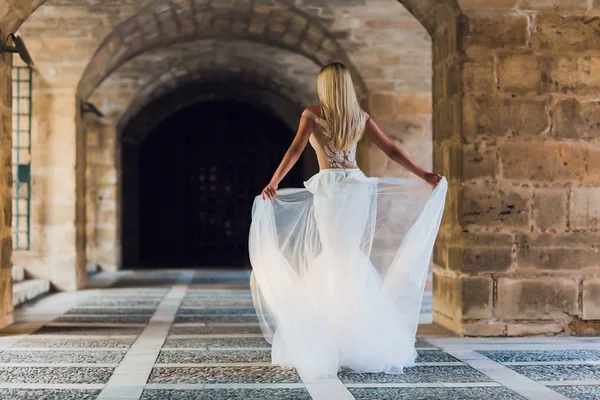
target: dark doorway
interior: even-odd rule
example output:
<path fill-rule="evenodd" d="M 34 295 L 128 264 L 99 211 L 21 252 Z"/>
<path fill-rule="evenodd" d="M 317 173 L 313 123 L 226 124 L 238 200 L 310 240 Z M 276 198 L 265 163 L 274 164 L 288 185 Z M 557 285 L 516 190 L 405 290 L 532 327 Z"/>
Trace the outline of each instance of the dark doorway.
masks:
<path fill-rule="evenodd" d="M 136 195 L 139 212 L 137 223 L 138 242 L 137 255 L 124 255 L 124 266 L 191 267 L 244 267 L 249 265 L 247 246 L 252 204 L 255 197 L 269 180 L 292 140 L 293 134 L 281 120 L 267 112 L 242 103 L 221 101 L 209 103 L 200 103 L 182 110 L 171 116 L 155 128 L 139 147 L 139 187 L 136 193 L 127 194 L 127 182 L 123 181 L 123 196 Z M 300 160 L 279 187 L 301 187 L 304 179 L 303 168 Z"/>

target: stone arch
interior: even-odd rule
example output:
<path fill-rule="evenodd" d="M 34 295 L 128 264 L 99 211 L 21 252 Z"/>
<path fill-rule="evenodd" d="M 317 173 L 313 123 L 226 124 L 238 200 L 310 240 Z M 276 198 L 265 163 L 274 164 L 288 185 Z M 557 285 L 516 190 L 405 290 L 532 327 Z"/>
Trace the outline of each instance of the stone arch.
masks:
<path fill-rule="evenodd" d="M 8 0 L 0 0 L 0 8 L 4 13 L 0 17 L 0 33 L 2 28 L 8 33 L 11 33 L 17 30 L 24 21 L 38 8 L 47 0 L 24 0 L 20 1 Z"/>
<path fill-rule="evenodd" d="M 216 0 L 172 1 L 166 5 L 157 1 L 141 9 L 137 14 L 121 23 L 101 44 L 87 66 L 78 86 L 78 93 L 82 99 L 88 98 L 97 86 L 121 64 L 146 51 L 163 45 L 201 39 L 220 38 L 235 40 L 248 40 L 286 49 L 303 55 L 320 65 L 336 60 L 346 63 L 352 71 L 359 96 L 364 97 L 366 93 L 366 87 L 360 75 L 333 35 L 312 17 L 283 0 L 272 1 L 264 0 L 251 1 L 247 0 L 225 5 Z"/>
<path fill-rule="evenodd" d="M 166 71 L 162 71 L 150 79 L 149 84 L 142 87 L 132 98 L 127 109 L 119 120 L 117 131 L 128 139 L 138 141 L 143 140 L 143 137 L 134 139 L 125 135 L 125 128 L 140 111 L 158 99 L 191 84 L 197 87 L 207 87 L 224 90 L 223 96 L 228 94 L 234 86 L 240 89 L 253 86 L 259 96 L 264 93 L 279 97 L 287 103 L 294 104 L 298 115 L 304 106 L 312 102 L 316 97 L 316 93 L 308 91 L 302 86 L 281 76 L 277 71 L 263 65 L 257 64 L 255 60 L 240 58 L 225 62 L 216 58 L 211 60 L 193 59 Z M 291 107 L 285 107 L 284 119 L 293 130 L 298 116 L 289 113 Z M 244 91 L 240 91 L 241 96 L 248 97 Z M 201 100 L 201 95 L 195 101 Z M 250 96 L 258 100 L 256 96 Z M 218 94 L 214 92 L 213 97 Z"/>
<path fill-rule="evenodd" d="M 293 89 L 285 86 L 278 86 L 272 81 L 261 82 L 257 79 L 250 79 L 247 74 L 231 74 L 216 76 L 199 76 L 194 73 L 183 77 L 177 82 L 185 85 L 184 90 L 178 90 L 184 86 L 173 87 L 169 84 L 156 87 L 149 97 L 143 96 L 135 100 L 120 120 L 117 129 L 120 135 L 121 140 L 131 143 L 140 143 L 151 128 L 172 113 L 193 103 L 219 99 L 231 99 L 235 98 L 241 102 L 255 102 L 259 105 L 270 109 L 282 118 L 290 128 L 294 128 L 301 111 L 304 105 L 290 95 Z M 194 95 L 189 95 L 184 93 L 192 89 L 198 93 Z M 137 126 L 135 130 L 131 130 L 131 126 Z"/>

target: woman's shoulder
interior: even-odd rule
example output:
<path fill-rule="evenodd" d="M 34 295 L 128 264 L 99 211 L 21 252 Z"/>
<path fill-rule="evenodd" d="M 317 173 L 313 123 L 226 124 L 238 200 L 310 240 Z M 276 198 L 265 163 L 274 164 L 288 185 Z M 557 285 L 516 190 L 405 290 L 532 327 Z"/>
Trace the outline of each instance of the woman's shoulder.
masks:
<path fill-rule="evenodd" d="M 316 117 L 319 118 L 323 118 L 323 110 L 321 105 L 317 104 L 318 105 L 311 105 L 306 107 L 303 113 L 304 116 L 307 116 L 312 118 L 313 120 L 315 116 Z M 365 121 L 371 118 L 369 114 L 365 111 L 361 109 L 361 113 L 365 116 Z"/>
<path fill-rule="evenodd" d="M 312 119 L 318 118 L 322 118 L 322 107 L 319 105 L 309 105 L 311 106 L 306 107 L 302 115 L 308 117 Z"/>

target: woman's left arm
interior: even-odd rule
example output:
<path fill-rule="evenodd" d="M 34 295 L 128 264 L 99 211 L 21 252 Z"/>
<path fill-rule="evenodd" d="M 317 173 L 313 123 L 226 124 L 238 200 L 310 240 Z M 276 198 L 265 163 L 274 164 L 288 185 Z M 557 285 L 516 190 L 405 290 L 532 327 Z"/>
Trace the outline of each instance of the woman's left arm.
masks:
<path fill-rule="evenodd" d="M 308 142 L 313 126 L 313 120 L 305 116 L 301 116 L 299 126 L 295 138 L 287 151 L 269 183 L 263 190 L 261 194 L 261 198 L 272 200 L 275 196 L 278 185 L 281 181 L 295 164 L 304 150 Z"/>

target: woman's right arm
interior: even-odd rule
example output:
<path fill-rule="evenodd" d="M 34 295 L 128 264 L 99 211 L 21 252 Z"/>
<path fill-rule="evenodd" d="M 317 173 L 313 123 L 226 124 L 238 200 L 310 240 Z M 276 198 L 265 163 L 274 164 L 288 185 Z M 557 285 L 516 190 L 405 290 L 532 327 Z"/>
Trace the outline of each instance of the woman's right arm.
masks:
<path fill-rule="evenodd" d="M 435 186 L 438 184 L 442 177 L 441 175 L 427 171 L 417 165 L 396 145 L 392 141 L 377 125 L 372 118 L 369 118 L 365 126 L 365 137 L 371 141 L 385 153 L 388 157 L 431 185 Z"/>

